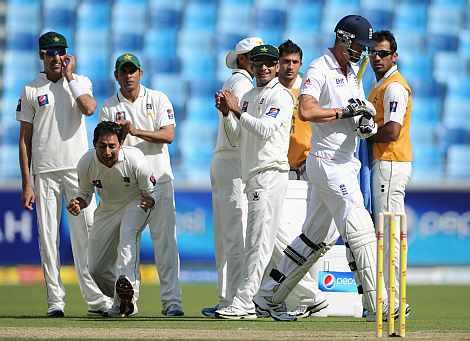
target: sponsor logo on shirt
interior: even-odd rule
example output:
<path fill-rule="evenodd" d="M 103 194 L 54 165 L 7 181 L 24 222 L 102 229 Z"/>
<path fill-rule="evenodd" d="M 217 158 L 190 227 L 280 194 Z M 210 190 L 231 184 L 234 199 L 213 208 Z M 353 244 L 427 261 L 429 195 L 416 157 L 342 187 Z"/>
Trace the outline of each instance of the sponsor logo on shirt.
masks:
<path fill-rule="evenodd" d="M 45 95 L 41 95 L 37 97 L 38 103 L 40 107 L 49 104 L 48 97 L 48 96 L 46 93 Z"/>
<path fill-rule="evenodd" d="M 16 111 L 19 112 L 21 111 L 21 99 L 19 99 L 17 104 Z"/>
<path fill-rule="evenodd" d="M 398 103 L 397 101 L 392 101 L 389 103 L 390 107 L 390 112 L 396 112 Z"/>
<path fill-rule="evenodd" d="M 347 188 L 345 184 L 341 184 L 339 187 L 343 196 L 349 195 L 348 194 Z"/>
<path fill-rule="evenodd" d="M 115 121 L 124 120 L 126 119 L 126 113 L 123 111 L 118 111 L 117 113 L 116 111 L 115 117 Z"/>
<path fill-rule="evenodd" d="M 154 186 L 155 186 L 157 182 L 156 181 L 156 177 L 155 179 L 154 175 L 151 175 L 149 179 L 150 181 L 153 185 Z"/>
<path fill-rule="evenodd" d="M 311 80 L 308 78 L 304 81 L 304 86 L 307 87 L 311 86 L 312 84 Z"/>
<path fill-rule="evenodd" d="M 256 191 L 252 193 L 252 195 L 251 200 L 254 201 L 259 201 L 260 199 L 260 193 Z"/>
<path fill-rule="evenodd" d="M 261 98 L 260 102 L 259 103 L 259 104 L 263 104 L 265 99 L 266 98 Z"/>
<path fill-rule="evenodd" d="M 271 107 L 267 113 L 265 115 L 275 118 L 276 118 L 278 114 L 280 111 L 280 109 L 279 108 Z"/>
<path fill-rule="evenodd" d="M 336 85 L 339 87 L 344 86 L 344 78 L 337 78 L 336 81 Z"/>
<path fill-rule="evenodd" d="M 152 104 L 151 103 L 147 103 L 146 105 L 146 109 L 148 110 L 152 110 L 153 108 Z"/>
<path fill-rule="evenodd" d="M 173 120 L 174 118 L 174 114 L 172 110 L 171 109 L 167 109 L 167 111 L 168 119 Z"/>
<path fill-rule="evenodd" d="M 92 183 L 96 188 L 100 188 L 101 190 L 103 188 L 101 180 L 96 179 L 98 180 L 93 180 Z"/>
<path fill-rule="evenodd" d="M 242 105 L 242 110 L 240 111 L 245 112 L 246 112 L 248 107 L 248 101 L 244 101 Z"/>

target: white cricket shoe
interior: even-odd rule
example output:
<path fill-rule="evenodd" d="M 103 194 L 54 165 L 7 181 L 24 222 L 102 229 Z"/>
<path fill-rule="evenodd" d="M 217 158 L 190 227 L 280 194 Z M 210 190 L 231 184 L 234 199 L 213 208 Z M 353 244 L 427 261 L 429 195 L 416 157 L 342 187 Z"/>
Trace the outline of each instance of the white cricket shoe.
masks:
<path fill-rule="evenodd" d="M 287 308 L 284 302 L 279 304 L 272 303 L 272 297 L 268 296 L 254 295 L 253 302 L 258 309 L 263 311 L 267 311 L 271 317 L 277 321 L 293 321 L 297 320 L 297 317 L 292 315 L 288 313 Z"/>
<path fill-rule="evenodd" d="M 256 319 L 257 317 L 256 313 L 254 312 L 247 312 L 243 310 L 232 305 L 230 305 L 230 306 L 219 309 L 215 312 L 215 316 L 216 318 L 227 319 L 235 320 L 248 319 Z"/>
<path fill-rule="evenodd" d="M 326 298 L 323 298 L 322 300 L 315 302 L 311 305 L 300 305 L 302 304 L 297 305 L 295 309 L 294 310 L 289 312 L 289 314 L 295 316 L 299 319 L 302 318 L 306 318 L 328 307 L 329 303 L 328 303 Z"/>

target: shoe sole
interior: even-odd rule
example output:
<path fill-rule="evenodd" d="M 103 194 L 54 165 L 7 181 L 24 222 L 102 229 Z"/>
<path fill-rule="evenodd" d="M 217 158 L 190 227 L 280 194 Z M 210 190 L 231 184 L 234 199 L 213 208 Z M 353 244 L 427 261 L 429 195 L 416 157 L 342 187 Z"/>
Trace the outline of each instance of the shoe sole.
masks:
<path fill-rule="evenodd" d="M 104 311 L 89 310 L 88 312 L 87 310 L 87 316 L 92 317 L 108 317 L 108 313 Z"/>
<path fill-rule="evenodd" d="M 134 306 L 132 302 L 133 294 L 134 296 L 134 291 L 131 283 L 124 277 L 120 277 L 116 283 L 116 292 L 119 297 L 121 301 L 120 308 L 120 313 L 122 317 L 131 315 L 134 311 Z"/>
<path fill-rule="evenodd" d="M 328 307 L 329 305 L 329 304 L 326 299 L 323 301 L 317 304 L 307 308 L 307 310 L 304 314 L 296 316 L 298 317 L 296 318 L 305 318 L 309 317 L 313 314 L 317 313 L 322 310 Z"/>
<path fill-rule="evenodd" d="M 238 315 L 224 315 L 217 313 L 215 313 L 215 317 L 220 319 L 237 320 L 243 320 L 247 319 L 252 320 L 257 318 L 256 314 Z"/>

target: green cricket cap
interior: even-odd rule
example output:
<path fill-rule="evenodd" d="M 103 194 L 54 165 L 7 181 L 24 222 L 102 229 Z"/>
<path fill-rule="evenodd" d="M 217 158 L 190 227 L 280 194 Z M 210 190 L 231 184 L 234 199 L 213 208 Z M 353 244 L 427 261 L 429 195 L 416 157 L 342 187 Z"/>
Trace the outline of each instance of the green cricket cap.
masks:
<path fill-rule="evenodd" d="M 254 61 L 268 59 L 279 60 L 279 53 L 278 49 L 274 46 L 270 45 L 260 45 L 255 47 L 254 47 L 249 54 L 251 60 Z"/>
<path fill-rule="evenodd" d="M 43 33 L 39 38 L 39 49 L 42 50 L 46 50 L 52 48 L 66 48 L 68 47 L 66 39 L 64 36 L 56 32 L 51 32 Z"/>
<path fill-rule="evenodd" d="M 134 55 L 130 53 L 125 53 L 123 54 L 117 58 L 115 65 L 115 70 L 117 71 L 121 69 L 124 65 L 129 63 L 140 69 L 141 65 L 139 59 Z"/>

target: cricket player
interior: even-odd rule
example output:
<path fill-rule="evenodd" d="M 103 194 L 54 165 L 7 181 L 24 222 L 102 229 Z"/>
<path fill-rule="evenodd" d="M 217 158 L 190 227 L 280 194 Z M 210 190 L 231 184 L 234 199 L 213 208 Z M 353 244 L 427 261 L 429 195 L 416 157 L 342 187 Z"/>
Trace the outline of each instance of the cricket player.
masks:
<path fill-rule="evenodd" d="M 373 104 L 377 113 L 374 119 L 378 126 L 378 132 L 367 140 L 372 144 L 373 157 L 372 172 L 373 204 L 374 216 L 377 223 L 379 212 L 386 212 L 405 213 L 405 190 L 411 176 L 412 166 L 412 147 L 410 139 L 410 129 L 412 105 L 412 94 L 411 87 L 397 69 L 397 44 L 393 34 L 389 31 L 381 31 L 373 33 L 373 39 L 376 43 L 375 47 L 368 52 L 372 68 L 375 74 L 377 82 L 369 95 L 369 99 Z M 389 250 L 389 233 L 385 231 L 384 256 L 388 260 Z M 399 300 L 398 288 L 399 270 L 396 266 L 396 299 L 395 306 L 398 310 Z M 396 246 L 396 264 L 399 264 L 398 258 L 399 252 L 399 231 L 395 234 Z M 388 262 L 385 262 L 385 282 L 388 288 Z M 411 313 L 410 308 L 407 304 L 407 314 Z"/>
<path fill-rule="evenodd" d="M 310 124 L 299 119 L 298 110 L 298 99 L 300 91 L 300 87 L 302 79 L 299 75 L 299 70 L 302 64 L 302 57 L 303 53 L 301 48 L 291 40 L 287 40 L 278 47 L 280 56 L 278 78 L 281 84 L 285 86 L 292 93 L 294 100 L 294 111 L 293 109 L 288 155 L 288 159 L 290 168 L 289 177 L 289 185 L 295 185 L 298 181 L 302 181 L 306 180 L 305 168 L 305 161 L 311 146 L 310 142 L 311 134 Z M 286 300 L 289 313 L 301 318 L 307 317 L 314 313 L 326 308 L 328 304 L 326 297 L 318 288 L 318 284 L 316 278 L 315 269 L 311 269 L 304 277 L 294 288 Z M 289 221 L 283 218 L 280 227 L 276 236 L 273 252 L 269 266 L 267 267 L 263 278 L 263 282 L 269 279 L 269 275 L 272 269 L 277 267 L 282 256 L 283 251 L 290 243 L 296 237 L 301 233 L 301 228 L 303 221 Z M 284 211 L 283 217 L 292 216 L 289 212 Z M 291 209 L 285 206 L 284 210 Z M 293 310 L 289 310 L 292 306 Z"/>
<path fill-rule="evenodd" d="M 16 112 L 16 119 L 20 122 L 19 157 L 22 179 L 22 193 L 21 198 L 23 207 L 32 211 L 35 202 L 38 222 L 39 246 L 47 293 L 47 317 L 64 317 L 65 291 L 60 276 L 60 261 L 59 250 L 60 236 L 59 229 L 63 197 L 67 202 L 76 194 L 78 187 L 76 167 L 79 159 L 87 151 L 88 147 L 84 116 L 92 115 L 96 108 L 96 102 L 92 94 L 92 84 L 88 78 L 74 73 L 76 61 L 74 56 L 67 54 L 67 43 L 64 36 L 56 32 L 47 32 L 39 37 L 39 55 L 44 68 L 37 78 L 25 86 L 19 100 Z M 81 293 L 87 305 L 90 314 L 100 314 L 110 308 L 111 300 L 101 292 L 90 276 L 87 263 L 88 241 L 88 230 L 92 223 L 92 216 L 95 205 L 93 200 L 89 209 L 76 216 L 68 216 L 72 249 L 76 272 Z"/>
<path fill-rule="evenodd" d="M 127 136 L 124 141 L 124 146 L 133 146 L 141 150 L 150 165 L 158 185 L 156 189 L 158 199 L 150 216 L 149 227 L 154 249 L 155 260 L 160 282 L 160 293 L 163 315 L 172 317 L 184 315 L 181 305 L 181 291 L 179 281 L 180 264 L 176 238 L 176 214 L 174 196 L 173 177 L 167 145 L 173 141 L 175 132 L 175 116 L 171 102 L 164 93 L 144 87 L 140 82 L 143 75 L 143 71 L 139 59 L 131 53 L 125 53 L 117 58 L 115 65 L 114 75 L 120 87 L 118 93 L 107 100 L 101 111 L 100 120 L 113 121 L 123 126 Z"/>
<path fill-rule="evenodd" d="M 247 226 L 245 244 L 245 255 L 242 270 L 242 278 L 234 298 L 229 306 L 216 311 L 216 317 L 227 319 L 253 319 L 257 317 L 252 299 L 259 288 L 263 274 L 272 254 L 275 237 L 279 228 L 283 202 L 287 187 L 289 167 L 287 157 L 291 119 L 294 103 L 291 93 L 279 81 L 275 74 L 279 71 L 279 54 L 276 47 L 269 45 L 261 45 L 253 48 L 249 54 L 256 80 L 256 87 L 243 96 L 241 109 L 237 98 L 227 90 L 219 92 L 216 96 L 216 106 L 224 116 L 224 125 L 232 141 L 240 140 L 241 166 L 242 179 L 246 186 L 245 191 L 248 201 Z"/>
<path fill-rule="evenodd" d="M 357 175 L 361 164 L 354 156 L 358 137 L 367 138 L 378 130 L 372 118 L 375 114 L 372 104 L 365 102 L 362 84 L 357 78 L 358 63 L 368 47 L 373 46 L 371 25 L 365 18 L 355 15 L 349 15 L 340 20 L 335 29 L 336 37 L 334 45 L 322 56 L 312 62 L 302 82 L 300 102 L 300 118 L 312 122 L 312 148 L 307 159 L 307 176 L 311 183 L 307 217 L 302 228 L 302 233 L 286 249 L 278 269 L 271 271 L 271 279 L 265 283 L 255 298 L 255 304 L 261 308 L 269 311 L 272 317 L 282 320 L 296 319 L 285 315 L 277 316 L 276 311 L 282 312 L 283 302 L 294 286 L 325 252 L 336 237 L 336 227 L 354 258 L 350 263 L 351 269 L 356 272 L 362 286 L 367 310 L 375 316 L 376 264 L 376 241 L 372 220 L 364 205 Z M 333 218 L 335 225 L 331 224 Z"/>
<path fill-rule="evenodd" d="M 156 180 L 145 157 L 139 149 L 132 147 L 121 147 L 124 136 L 123 128 L 116 123 L 104 121 L 98 124 L 94 131 L 93 143 L 95 148 L 88 151 L 80 160 L 77 167 L 79 179 L 79 189 L 78 196 L 70 200 L 68 207 L 69 212 L 76 216 L 89 205 L 94 192 L 100 195 L 100 203 L 94 214 L 94 224 L 90 230 L 89 261 L 90 271 L 97 282 L 106 294 L 114 295 L 114 307 L 107 313 L 111 316 L 119 316 L 124 317 L 137 314 L 138 310 L 136 303 L 139 295 L 140 272 L 138 267 L 139 263 L 140 239 L 141 232 L 148 222 L 158 194 L 155 190 Z"/>
<path fill-rule="evenodd" d="M 244 253 L 244 238 L 246 227 L 247 202 L 241 177 L 239 141 L 230 141 L 224 126 L 223 114 L 219 113 L 219 120 L 217 140 L 211 167 L 211 178 L 216 267 L 218 276 L 217 288 L 218 292 L 218 302 L 215 306 L 203 308 L 201 312 L 203 316 L 214 317 L 217 309 L 230 305 L 241 280 L 241 275 Z M 248 37 L 238 42 L 233 50 L 228 52 L 226 56 L 226 66 L 232 70 L 232 74 L 225 82 L 222 89 L 231 91 L 240 101 L 244 94 L 253 88 L 253 72 L 249 58 L 249 53 L 254 47 L 262 44 L 262 39 L 255 37 Z"/>

